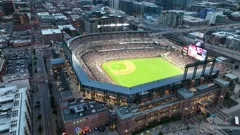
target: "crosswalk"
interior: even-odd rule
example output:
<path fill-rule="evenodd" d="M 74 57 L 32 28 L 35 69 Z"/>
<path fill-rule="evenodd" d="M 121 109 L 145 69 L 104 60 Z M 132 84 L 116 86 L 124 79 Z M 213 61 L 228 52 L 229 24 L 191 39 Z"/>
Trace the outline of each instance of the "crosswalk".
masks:
<path fill-rule="evenodd" d="M 210 112 L 208 113 L 214 114 L 219 118 L 223 120 L 226 120 L 231 117 L 231 116 L 223 112 L 220 108 L 216 107 L 215 108 L 209 107 L 207 108 L 206 109 Z"/>
<path fill-rule="evenodd" d="M 214 107 L 209 107 L 205 109 L 207 110 L 207 112 L 211 113 L 209 114 L 214 114 L 219 118 L 224 121 L 230 118 L 231 116 L 223 112 L 220 108 L 216 107 L 212 108 Z M 196 115 L 188 119 L 185 119 L 184 122 L 186 124 L 192 125 L 195 124 L 199 124 L 199 123 L 204 121 L 206 120 L 203 115 L 199 115 L 201 114 L 197 115 Z"/>
<path fill-rule="evenodd" d="M 185 119 L 184 122 L 185 124 L 192 125 L 199 124 L 201 122 L 205 121 L 205 119 L 202 115 L 198 114 L 200 115 L 196 115 L 188 119 Z"/>

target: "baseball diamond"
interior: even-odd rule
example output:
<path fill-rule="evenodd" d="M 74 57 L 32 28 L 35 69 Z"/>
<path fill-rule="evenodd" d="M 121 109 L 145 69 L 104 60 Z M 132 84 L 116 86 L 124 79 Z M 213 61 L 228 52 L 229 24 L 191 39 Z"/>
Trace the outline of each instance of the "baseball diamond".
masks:
<path fill-rule="evenodd" d="M 163 59 L 164 58 L 142 58 L 140 59 L 131 59 L 121 60 L 109 61 L 102 64 L 102 67 L 111 80 L 116 84 L 127 87 L 131 87 L 162 79 L 171 77 L 182 74 L 183 72 L 180 68 Z"/>

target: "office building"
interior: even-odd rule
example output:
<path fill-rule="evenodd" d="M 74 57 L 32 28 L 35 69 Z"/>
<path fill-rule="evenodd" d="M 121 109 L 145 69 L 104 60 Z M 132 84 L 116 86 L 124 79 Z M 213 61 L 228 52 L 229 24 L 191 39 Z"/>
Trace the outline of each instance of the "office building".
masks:
<path fill-rule="evenodd" d="M 174 0 L 156 0 L 155 2 L 157 6 L 158 4 L 158 6 L 163 8 L 163 10 L 172 10 L 174 7 Z"/>
<path fill-rule="evenodd" d="M 183 21 L 183 25 L 189 27 L 187 28 L 192 27 L 206 26 L 210 23 L 208 22 L 210 21 L 196 17 L 188 16 L 184 16 Z"/>
<path fill-rule="evenodd" d="M 146 2 L 134 2 L 133 5 L 134 14 L 135 16 L 139 16 L 143 17 L 145 15 L 159 15 L 161 12 L 161 8 L 155 4 L 154 3 Z"/>
<path fill-rule="evenodd" d="M 168 10 L 166 11 L 162 11 L 161 16 L 160 14 L 160 19 L 159 21 L 161 25 L 166 26 L 176 27 L 184 25 L 183 24 L 184 12 L 180 10 Z"/>
<path fill-rule="evenodd" d="M 133 4 L 134 1 L 126 0 L 120 0 L 119 3 L 119 10 L 125 11 L 124 12 L 128 15 L 133 16 L 134 15 Z"/>

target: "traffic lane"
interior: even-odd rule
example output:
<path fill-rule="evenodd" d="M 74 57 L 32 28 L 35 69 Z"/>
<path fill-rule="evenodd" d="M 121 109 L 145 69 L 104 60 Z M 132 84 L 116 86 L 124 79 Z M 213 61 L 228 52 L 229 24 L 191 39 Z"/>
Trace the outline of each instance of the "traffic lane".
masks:
<path fill-rule="evenodd" d="M 53 125 L 53 121 L 52 118 L 54 118 L 50 115 L 52 115 L 52 111 L 51 111 L 49 98 L 48 93 L 49 90 L 48 87 L 45 82 L 41 83 L 36 84 L 38 85 L 38 89 L 42 92 L 41 96 L 42 94 L 42 100 L 44 101 L 41 101 L 45 104 L 43 104 L 44 114 L 45 115 L 43 115 L 45 119 L 44 121 L 45 123 L 45 127 L 47 135 L 54 135 L 55 133 Z"/>
<path fill-rule="evenodd" d="M 240 130 L 234 130 L 230 131 L 226 129 L 222 129 L 229 135 L 240 135 Z"/>
<path fill-rule="evenodd" d="M 234 117 L 237 116 L 240 118 L 240 109 L 237 110 L 229 114 L 231 116 L 233 116 L 227 121 L 230 122 L 232 124 L 234 124 Z M 240 134 L 239 133 L 239 135 L 240 135 Z"/>

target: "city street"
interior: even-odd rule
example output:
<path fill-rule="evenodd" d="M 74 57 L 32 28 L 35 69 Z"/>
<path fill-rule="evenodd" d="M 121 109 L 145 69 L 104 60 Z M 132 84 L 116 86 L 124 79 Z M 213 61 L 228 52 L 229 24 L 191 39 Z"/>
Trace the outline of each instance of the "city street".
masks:
<path fill-rule="evenodd" d="M 42 52 L 37 50 L 36 53 L 37 61 L 36 70 L 37 68 L 37 73 L 34 74 L 33 82 L 35 86 L 35 92 L 33 98 L 33 103 L 40 102 L 40 113 L 39 111 L 35 109 L 33 110 L 35 115 L 39 114 L 41 115 L 43 119 L 42 120 L 43 134 L 46 135 L 56 135 L 54 116 L 52 112 L 52 110 L 50 106 L 49 93 L 47 73 L 46 74 L 44 59 L 43 61 L 43 56 Z M 37 123 L 35 127 L 34 125 L 34 134 L 38 134 L 38 125 Z M 35 72 L 34 70 L 33 72 Z M 35 117 L 37 117 L 36 115 Z"/>

